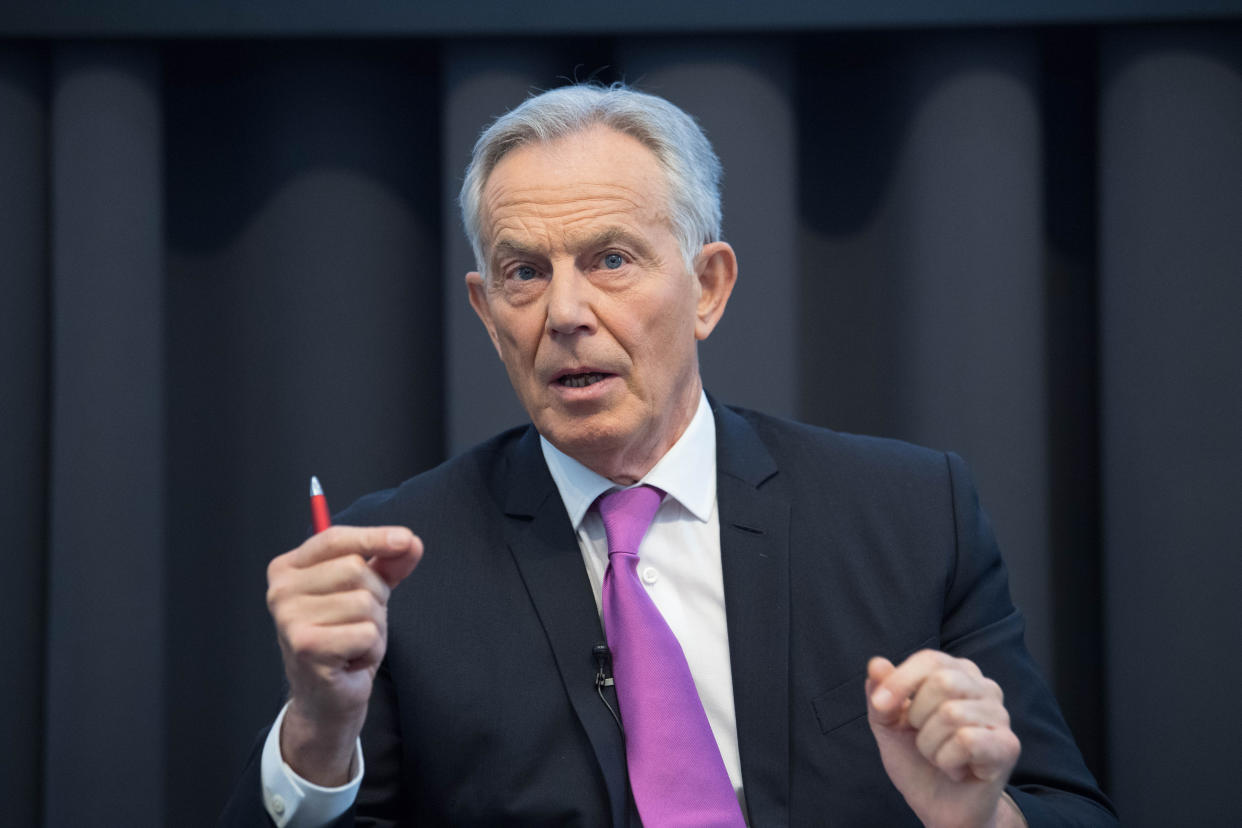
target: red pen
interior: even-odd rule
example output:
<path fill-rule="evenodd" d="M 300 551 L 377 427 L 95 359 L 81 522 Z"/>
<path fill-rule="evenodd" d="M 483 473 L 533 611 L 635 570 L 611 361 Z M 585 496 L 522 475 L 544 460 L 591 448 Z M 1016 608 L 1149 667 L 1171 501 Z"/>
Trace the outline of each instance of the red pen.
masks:
<path fill-rule="evenodd" d="M 323 490 L 317 477 L 313 475 L 310 480 L 310 500 L 313 528 L 316 534 L 322 532 L 331 526 L 330 514 Z"/>

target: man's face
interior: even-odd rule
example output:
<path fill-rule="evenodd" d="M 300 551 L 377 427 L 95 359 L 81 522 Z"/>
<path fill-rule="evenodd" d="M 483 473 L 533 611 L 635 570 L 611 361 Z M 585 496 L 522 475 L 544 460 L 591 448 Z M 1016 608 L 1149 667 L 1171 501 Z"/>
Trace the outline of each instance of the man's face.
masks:
<path fill-rule="evenodd" d="M 506 155 L 490 174 L 483 191 L 483 232 L 488 275 L 467 274 L 471 303 L 487 328 L 521 402 L 541 434 L 566 453 L 605 476 L 628 483 L 643 475 L 683 432 L 695 412 L 700 392 L 696 341 L 707 337 L 722 313 L 737 270 L 732 252 L 724 242 L 706 245 L 696 260 L 695 272 L 688 272 L 669 222 L 667 184 L 655 156 L 637 140 L 608 128 L 598 127 L 553 142 L 523 146 Z"/>

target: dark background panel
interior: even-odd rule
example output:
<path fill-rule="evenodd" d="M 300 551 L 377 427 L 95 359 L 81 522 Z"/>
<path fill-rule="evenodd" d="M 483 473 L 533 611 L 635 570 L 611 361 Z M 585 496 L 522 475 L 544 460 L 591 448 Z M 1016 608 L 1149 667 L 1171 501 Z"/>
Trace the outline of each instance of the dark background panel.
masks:
<path fill-rule="evenodd" d="M 7 576 L 0 580 L 0 621 L 13 663 L 0 680 L 0 742 L 6 746 L 0 761 L 0 798 L 8 804 L 8 815 L 18 824 L 36 824 L 40 813 L 43 748 L 42 716 L 45 684 L 45 552 L 47 544 L 48 418 L 49 387 L 48 328 L 49 311 L 47 238 L 48 232 L 48 59 L 46 46 L 34 44 L 0 50 L 0 190 L 0 280 L 4 297 L 0 304 L 0 470 L 0 524 L 8 528 Z"/>
<path fill-rule="evenodd" d="M 1242 682 L 1242 666 L 1234 656 L 1242 642 L 1242 605 L 1235 597 L 1240 571 L 1242 495 L 1242 383 L 1238 383 L 1242 338 L 1242 130 L 1242 36 L 1236 31 L 1171 30 L 1110 32 L 1103 37 L 1100 162 L 1101 238 L 1101 368 L 1103 515 L 1109 743 L 1115 793 L 1127 816 L 1142 824 L 1227 824 L 1235 819 L 1229 799 L 1211 794 L 1235 785 L 1229 756 L 1242 732 L 1237 715 L 1220 712 L 1196 697 L 1197 675 L 1220 687 Z"/>
<path fill-rule="evenodd" d="M 163 803 L 166 780 L 162 743 L 167 699 L 162 684 L 167 605 L 162 582 L 166 561 L 166 482 L 163 465 L 165 411 L 160 393 L 166 377 L 162 344 L 164 317 L 160 55 L 153 45 L 70 43 L 55 46 L 51 70 L 50 175 L 51 310 L 51 386 L 47 584 L 44 817 L 50 825 L 90 824 L 102 812 L 121 824 L 141 824 Z M 152 780 L 146 797 L 117 796 L 136 778 Z"/>
<path fill-rule="evenodd" d="M 1042 32 L 1041 59 L 1042 140 L 1044 147 L 1044 315 L 1047 349 L 1045 357 L 1047 400 L 1045 429 L 1048 448 L 1049 562 L 1050 615 L 1052 627 L 1055 690 L 1090 767 L 1099 775 L 1108 772 L 1104 744 L 1103 654 L 1100 545 L 1099 396 L 1097 226 L 1097 86 L 1083 80 L 1097 78 L 1097 33 L 1091 30 L 1058 28 Z"/>
<path fill-rule="evenodd" d="M 465 3 L 435 0 L 397 4 L 386 0 L 356 0 L 349 4 L 292 0 L 118 0 L 105 4 L 84 0 L 16 0 L 0 8 L 0 33 L 50 36 L 218 36 L 427 35 L 450 36 L 479 33 L 518 35 L 595 32 L 638 34 L 662 32 L 781 31 L 837 27 L 999 25 L 1205 20 L 1241 12 L 1238 0 L 1014 0 L 1008 3 L 989 3 L 978 0 L 946 0 L 933 4 L 911 0 L 874 0 L 864 3 L 841 0 L 773 0 L 757 3 L 686 0 L 674 4 L 657 0 L 632 0 L 626 4 L 584 3 L 579 0 L 546 0 L 536 5 L 487 0 Z"/>

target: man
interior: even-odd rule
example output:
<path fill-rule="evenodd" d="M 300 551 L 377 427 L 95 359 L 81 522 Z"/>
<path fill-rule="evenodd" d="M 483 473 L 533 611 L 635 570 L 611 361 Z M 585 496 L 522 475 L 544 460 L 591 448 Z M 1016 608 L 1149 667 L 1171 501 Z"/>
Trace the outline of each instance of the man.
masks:
<path fill-rule="evenodd" d="M 1022 620 L 1009 601 L 1003 566 L 961 460 L 890 441 L 845 436 L 727 407 L 705 397 L 696 352 L 721 319 L 738 271 L 733 250 L 720 239 L 719 163 L 695 122 L 668 102 L 626 89 L 575 86 L 537 95 L 492 125 L 479 140 L 462 190 L 463 216 L 480 268 L 466 276 L 469 295 L 532 421 L 392 490 L 362 499 L 331 528 L 271 562 L 268 593 L 291 695 L 225 814 L 226 824 L 372 824 L 739 825 L 931 825 L 1112 824 L 1116 817 L 1086 769 L 1022 642 Z M 649 505 L 633 539 L 622 543 L 625 509 L 638 500 Z M 615 692 L 607 676 L 606 642 L 616 659 Z M 642 613 L 642 644 L 629 643 L 636 613 Z"/>

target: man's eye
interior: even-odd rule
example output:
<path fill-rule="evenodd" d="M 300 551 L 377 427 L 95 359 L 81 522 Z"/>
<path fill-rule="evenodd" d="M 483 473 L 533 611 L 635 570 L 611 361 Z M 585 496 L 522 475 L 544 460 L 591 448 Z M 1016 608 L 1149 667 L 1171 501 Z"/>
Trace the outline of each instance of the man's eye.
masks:
<path fill-rule="evenodd" d="M 526 265 L 515 267 L 511 273 L 513 278 L 520 281 L 528 281 L 534 279 L 538 275 L 536 270 L 533 267 Z"/>
<path fill-rule="evenodd" d="M 611 253 L 604 256 L 602 261 L 605 268 L 610 269 L 617 269 L 623 266 L 625 262 L 625 260 L 623 256 L 617 253 Z"/>

